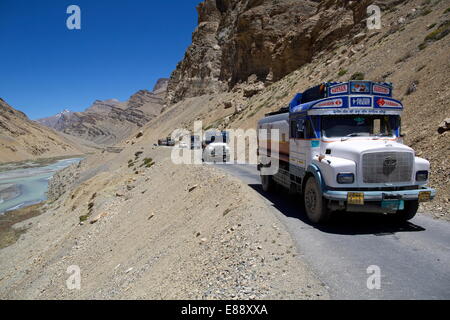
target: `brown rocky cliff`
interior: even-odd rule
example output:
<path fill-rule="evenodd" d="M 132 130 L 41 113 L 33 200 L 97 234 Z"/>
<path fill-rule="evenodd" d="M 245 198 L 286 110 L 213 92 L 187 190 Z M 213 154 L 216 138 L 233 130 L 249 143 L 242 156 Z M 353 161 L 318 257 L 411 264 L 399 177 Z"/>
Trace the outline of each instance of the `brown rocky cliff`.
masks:
<path fill-rule="evenodd" d="M 383 8 L 405 1 L 401 0 L 357 1 L 329 0 L 324 1 L 298 0 L 206 0 L 198 5 L 198 26 L 193 34 L 191 46 L 187 50 L 185 56 L 171 76 L 168 86 L 167 101 L 172 104 L 188 97 L 227 91 L 240 82 L 246 82 L 251 75 L 263 83 L 277 81 L 286 75 L 312 60 L 315 55 L 325 50 L 332 50 L 338 41 L 344 38 L 352 38 L 364 28 L 367 5 L 374 3 Z"/>
<path fill-rule="evenodd" d="M 176 70 L 172 74 L 168 85 L 167 102 L 175 102 L 181 100 L 182 98 L 195 96 L 200 94 L 220 92 L 227 89 L 220 80 L 221 56 L 222 50 L 218 43 L 217 35 L 219 31 L 219 26 L 222 14 L 217 7 L 215 1 L 206 1 L 199 4 L 197 8 L 199 17 L 198 22 L 198 26 L 193 34 L 191 46 L 186 51 L 184 58 L 177 66 Z"/>
<path fill-rule="evenodd" d="M 127 109 L 132 108 L 139 108 L 149 103 L 159 104 L 159 105 L 163 104 L 163 99 L 159 96 L 147 90 L 141 90 L 131 96 L 127 103 Z"/>

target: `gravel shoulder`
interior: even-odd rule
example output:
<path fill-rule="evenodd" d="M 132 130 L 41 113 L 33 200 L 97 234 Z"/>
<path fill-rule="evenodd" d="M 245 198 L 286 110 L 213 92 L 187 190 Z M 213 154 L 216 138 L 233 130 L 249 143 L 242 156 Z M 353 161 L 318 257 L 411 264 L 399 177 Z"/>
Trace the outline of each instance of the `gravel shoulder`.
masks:
<path fill-rule="evenodd" d="M 170 159 L 170 149 L 151 148 L 126 162 L 125 155 L 118 155 L 112 165 L 91 178 L 71 186 L 70 191 L 63 194 L 56 200 L 43 206 L 44 214 L 13 226 L 19 229 L 25 225 L 30 227 L 15 244 L 0 250 L 0 298 L 5 299 L 325 299 L 329 297 L 325 287 L 302 260 L 290 235 L 261 197 L 247 185 L 215 168 L 207 166 L 194 166 L 174 165 Z M 68 290 L 66 284 L 70 274 L 66 273 L 68 266 L 80 266 L 81 274 L 81 290 Z M 89 158 L 77 169 L 88 171 Z M 69 168 L 70 176 L 79 176 L 72 172 L 78 168 Z M 153 165 L 143 166 L 151 157 Z"/>

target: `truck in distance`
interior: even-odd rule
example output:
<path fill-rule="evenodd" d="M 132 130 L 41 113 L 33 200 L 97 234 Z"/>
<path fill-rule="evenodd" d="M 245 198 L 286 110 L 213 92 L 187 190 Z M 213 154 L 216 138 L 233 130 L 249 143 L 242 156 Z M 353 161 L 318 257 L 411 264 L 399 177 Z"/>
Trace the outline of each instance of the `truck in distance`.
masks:
<path fill-rule="evenodd" d="M 204 162 L 211 163 L 215 163 L 219 162 L 226 163 L 230 161 L 230 155 L 231 157 L 230 149 L 228 145 L 229 141 L 229 133 L 226 131 L 213 130 L 209 130 L 205 132 L 204 139 L 202 145 L 203 153 L 202 157 Z"/>
<path fill-rule="evenodd" d="M 161 146 L 171 146 L 171 147 L 175 146 L 175 140 L 173 140 L 169 135 L 169 137 L 161 139 L 158 140 L 158 145 Z"/>
<path fill-rule="evenodd" d="M 265 191 L 271 191 L 275 185 L 283 186 L 291 192 L 301 194 L 307 216 L 312 223 L 325 223 L 333 211 L 374 212 L 389 214 L 401 221 L 411 220 L 416 214 L 420 202 L 430 201 L 436 196 L 436 191 L 428 187 L 430 168 L 429 162 L 422 158 L 416 157 L 413 149 L 403 144 L 403 137 L 401 130 L 402 103 L 392 98 L 393 87 L 390 83 L 366 81 L 326 83 L 316 86 L 296 95 L 289 105 L 277 112 L 269 114 L 258 123 L 258 128 L 268 130 L 279 129 L 279 141 L 273 141 L 270 137 L 258 136 L 258 169 L 261 173 L 262 186 Z M 268 175 L 263 170 L 271 165 L 273 157 L 277 157 L 279 168 L 277 173 Z"/>

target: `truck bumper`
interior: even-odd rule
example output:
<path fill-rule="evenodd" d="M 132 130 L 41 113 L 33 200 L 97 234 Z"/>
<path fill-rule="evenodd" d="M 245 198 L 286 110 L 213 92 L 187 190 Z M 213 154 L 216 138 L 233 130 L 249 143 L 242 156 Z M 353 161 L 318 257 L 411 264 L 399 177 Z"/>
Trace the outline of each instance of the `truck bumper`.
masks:
<path fill-rule="evenodd" d="M 349 193 L 360 193 L 364 194 L 364 201 L 381 201 L 387 199 L 396 199 L 408 201 L 415 200 L 419 200 L 419 195 L 422 193 L 431 192 L 430 201 L 436 196 L 436 190 L 431 188 L 423 187 L 415 190 L 388 191 L 340 191 L 324 190 L 323 195 L 327 200 L 343 201 L 347 201 Z"/>

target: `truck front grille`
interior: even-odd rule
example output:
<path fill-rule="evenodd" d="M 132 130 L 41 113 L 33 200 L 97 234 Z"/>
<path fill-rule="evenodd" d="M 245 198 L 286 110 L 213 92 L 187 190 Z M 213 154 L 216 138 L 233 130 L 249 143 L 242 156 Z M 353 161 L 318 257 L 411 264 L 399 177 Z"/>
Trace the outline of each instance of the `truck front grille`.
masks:
<path fill-rule="evenodd" d="M 363 182 L 366 183 L 398 183 L 411 181 L 414 157 L 413 153 L 405 152 L 377 152 L 375 153 L 368 153 L 363 155 L 362 160 Z"/>

